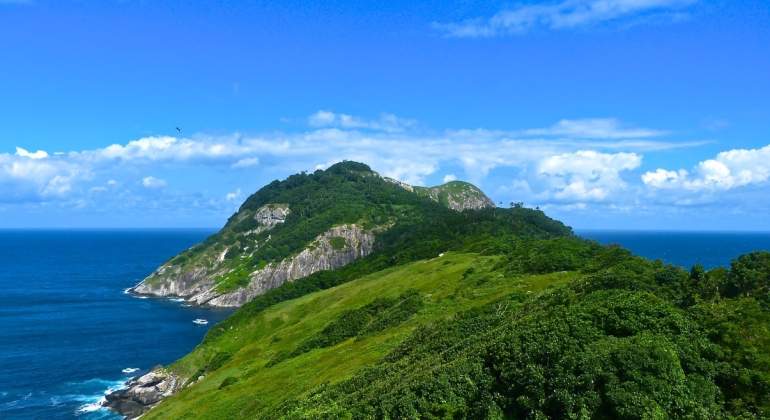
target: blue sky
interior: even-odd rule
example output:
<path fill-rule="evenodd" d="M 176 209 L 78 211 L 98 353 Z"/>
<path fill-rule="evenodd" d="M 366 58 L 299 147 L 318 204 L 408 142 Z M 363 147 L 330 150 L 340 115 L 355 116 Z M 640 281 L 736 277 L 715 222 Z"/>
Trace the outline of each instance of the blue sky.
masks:
<path fill-rule="evenodd" d="M 477 183 L 497 202 L 524 201 L 578 228 L 770 230 L 770 5 L 765 1 L 617 0 L 370 2 L 85 1 L 0 0 L 0 227 L 219 227 L 247 195 L 271 180 L 349 158 L 364 161 L 383 174 L 417 184 L 433 185 L 455 177 Z"/>

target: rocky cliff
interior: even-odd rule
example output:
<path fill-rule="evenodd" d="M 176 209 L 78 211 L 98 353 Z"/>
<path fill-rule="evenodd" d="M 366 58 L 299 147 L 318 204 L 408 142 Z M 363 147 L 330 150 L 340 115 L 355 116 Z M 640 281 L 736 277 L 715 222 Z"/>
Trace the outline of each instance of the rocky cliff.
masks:
<path fill-rule="evenodd" d="M 146 279 L 131 289 L 134 293 L 146 295 L 181 297 L 194 304 L 224 307 L 239 307 L 254 297 L 290 281 L 305 277 L 318 271 L 338 268 L 372 252 L 375 238 L 373 229 L 368 231 L 353 223 L 334 227 L 315 238 L 309 246 L 296 255 L 254 270 L 248 275 L 249 279 L 248 284 L 233 291 L 222 291 L 215 280 L 217 276 L 227 274 L 224 270 L 215 268 L 223 261 L 222 253 L 212 264 L 213 269 L 202 266 L 185 272 L 182 267 L 166 264 Z M 268 230 L 282 221 L 262 211 L 256 213 L 273 221 L 272 226 L 267 224 L 260 225 L 257 229 Z M 281 211 L 288 212 L 288 208 Z"/>
<path fill-rule="evenodd" d="M 345 225 L 335 227 L 316 238 L 310 246 L 295 256 L 283 260 L 277 263 L 271 263 L 266 266 L 251 273 L 248 285 L 228 293 L 219 293 L 215 287 L 189 298 L 193 303 L 224 307 L 235 307 L 243 305 L 254 297 L 264 293 L 287 282 L 302 278 L 319 271 L 335 269 L 345 265 L 372 252 L 375 238 L 373 233 L 355 225 Z"/>

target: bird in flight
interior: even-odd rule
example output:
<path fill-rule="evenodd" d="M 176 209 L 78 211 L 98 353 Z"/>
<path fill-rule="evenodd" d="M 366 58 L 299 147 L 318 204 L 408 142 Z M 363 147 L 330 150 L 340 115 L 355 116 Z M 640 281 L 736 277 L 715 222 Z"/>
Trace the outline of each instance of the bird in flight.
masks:
<path fill-rule="evenodd" d="M 180 127 L 176 127 L 176 129 L 179 135 L 180 134 L 181 134 L 182 131 Z"/>

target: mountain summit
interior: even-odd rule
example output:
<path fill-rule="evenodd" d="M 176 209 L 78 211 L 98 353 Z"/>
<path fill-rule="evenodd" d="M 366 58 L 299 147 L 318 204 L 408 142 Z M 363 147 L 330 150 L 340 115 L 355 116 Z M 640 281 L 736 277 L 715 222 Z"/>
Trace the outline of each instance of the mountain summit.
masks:
<path fill-rule="evenodd" d="M 296 174 L 282 181 L 274 181 L 250 196 L 219 232 L 168 261 L 131 290 L 137 294 L 181 297 L 195 304 L 230 307 L 240 306 L 257 296 L 277 287 L 320 271 L 337 269 L 374 253 L 393 255 L 415 248 L 415 244 L 403 246 L 410 236 L 422 230 L 435 229 L 419 240 L 431 239 L 436 254 L 458 241 L 439 231 L 439 226 L 457 218 L 469 219 L 471 227 L 482 222 L 471 220 L 482 216 L 471 213 L 481 213 L 496 220 L 493 224 L 503 224 L 502 209 L 496 215 L 493 203 L 481 190 L 469 183 L 456 181 L 433 187 L 416 187 L 381 176 L 362 163 L 345 161 L 311 174 Z M 543 227 L 535 227 L 544 233 L 566 234 L 569 229 L 542 216 Z"/>

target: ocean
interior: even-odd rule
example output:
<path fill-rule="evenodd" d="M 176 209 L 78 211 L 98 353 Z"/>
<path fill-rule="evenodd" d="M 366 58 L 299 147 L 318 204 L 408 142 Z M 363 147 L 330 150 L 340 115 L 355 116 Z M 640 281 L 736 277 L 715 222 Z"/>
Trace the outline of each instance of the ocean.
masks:
<path fill-rule="evenodd" d="M 621 231 L 599 230 L 576 230 L 576 234 L 585 238 L 594 240 L 603 244 L 618 244 L 630 250 L 635 254 L 652 259 L 659 259 L 665 262 L 689 269 L 696 264 L 700 264 L 709 269 L 719 267 L 729 267 L 731 260 L 743 254 L 760 250 L 770 251 L 770 232 L 693 232 L 659 231 Z"/>
<path fill-rule="evenodd" d="M 140 280 L 169 258 L 211 234 L 211 230 L 100 230 L 86 231 L 0 230 L 0 394 L 0 418 L 69 419 L 111 419 L 120 417 L 98 407 L 97 403 L 108 389 L 114 389 L 131 377 L 145 372 L 158 364 L 167 364 L 186 354 L 200 342 L 208 328 L 229 315 L 230 311 L 189 307 L 168 299 L 139 299 L 122 292 Z M 699 262 L 707 267 L 726 266 L 738 255 L 755 250 L 770 250 L 770 233 L 714 233 L 578 231 L 578 235 L 604 243 L 618 243 L 643 256 L 687 267 Z M 211 321 L 207 326 L 192 324 L 197 317 Z"/>
<path fill-rule="evenodd" d="M 1 230 L 0 235 L 0 384 L 0 418 L 23 419 L 107 419 L 120 417 L 98 407 L 97 403 L 107 390 L 119 387 L 124 381 L 157 365 L 170 363 L 187 353 L 202 339 L 207 329 L 228 315 L 231 311 L 183 307 L 181 303 L 165 299 L 137 298 L 123 293 L 125 289 L 135 284 L 169 258 L 210 235 L 211 230 L 165 230 L 81 231 Z M 198 317 L 211 321 L 207 326 L 196 325 L 192 321 Z"/>

